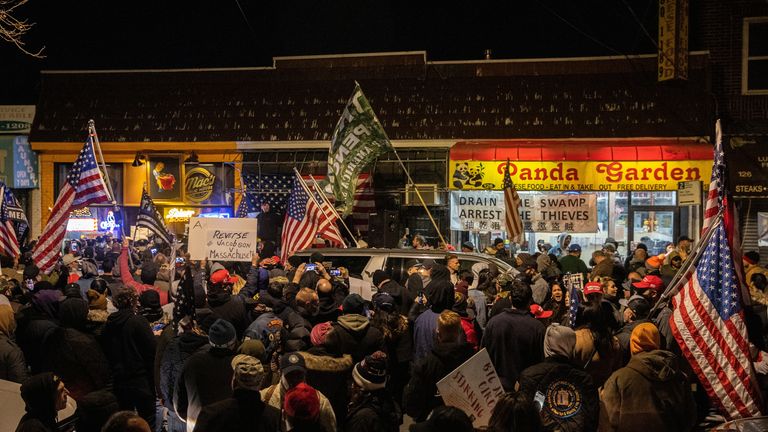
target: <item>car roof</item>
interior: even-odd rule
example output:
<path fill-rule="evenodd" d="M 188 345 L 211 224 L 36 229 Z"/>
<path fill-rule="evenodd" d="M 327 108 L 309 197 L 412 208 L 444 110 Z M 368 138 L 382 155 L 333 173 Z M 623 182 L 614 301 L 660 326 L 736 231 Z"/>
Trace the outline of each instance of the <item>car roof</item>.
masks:
<path fill-rule="evenodd" d="M 307 249 L 293 253 L 294 255 L 307 256 L 315 252 L 318 252 L 324 255 L 373 255 L 388 254 L 398 256 L 411 257 L 433 257 L 441 259 L 448 255 L 456 255 L 460 258 L 465 257 L 474 257 L 486 261 L 490 261 L 500 265 L 504 271 L 511 265 L 493 256 L 484 253 L 451 251 L 431 249 L 388 248 L 317 248 L 315 249 Z"/>

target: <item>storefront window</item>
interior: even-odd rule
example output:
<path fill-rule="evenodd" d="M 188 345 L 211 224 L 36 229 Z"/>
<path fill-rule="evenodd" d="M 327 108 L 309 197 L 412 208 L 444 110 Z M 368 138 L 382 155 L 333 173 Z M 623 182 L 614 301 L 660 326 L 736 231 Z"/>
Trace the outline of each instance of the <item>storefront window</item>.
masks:
<path fill-rule="evenodd" d="M 633 233 L 635 241 L 643 243 L 648 247 L 648 250 L 651 255 L 656 255 L 664 252 L 667 245 L 674 241 L 674 211 L 635 211 L 633 217 Z"/>
<path fill-rule="evenodd" d="M 632 192 L 632 205 L 639 206 L 659 206 L 676 205 L 676 192 L 670 191 L 663 192 Z"/>

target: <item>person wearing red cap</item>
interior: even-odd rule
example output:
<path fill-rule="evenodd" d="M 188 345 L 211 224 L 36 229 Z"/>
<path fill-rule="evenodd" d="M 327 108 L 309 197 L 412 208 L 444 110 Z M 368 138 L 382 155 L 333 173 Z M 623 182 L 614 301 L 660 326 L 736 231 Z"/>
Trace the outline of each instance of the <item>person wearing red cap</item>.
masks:
<path fill-rule="evenodd" d="M 659 276 L 653 275 L 646 275 L 640 282 L 636 282 L 632 284 L 636 291 L 646 299 L 652 309 L 659 300 L 665 289 L 664 282 Z M 668 304 L 660 305 L 660 310 L 655 317 L 650 317 L 658 328 L 662 338 L 661 345 L 662 349 L 672 351 L 676 344 L 669 322 L 672 311 Z"/>
<path fill-rule="evenodd" d="M 211 267 L 211 272 L 208 283 L 208 290 L 207 295 L 208 303 L 212 311 L 219 317 L 231 323 L 235 327 L 237 334 L 237 338 L 241 339 L 246 329 L 252 321 L 247 308 L 244 297 L 239 295 L 232 295 L 233 285 L 238 281 L 237 277 L 232 275 L 219 263 L 214 263 Z"/>

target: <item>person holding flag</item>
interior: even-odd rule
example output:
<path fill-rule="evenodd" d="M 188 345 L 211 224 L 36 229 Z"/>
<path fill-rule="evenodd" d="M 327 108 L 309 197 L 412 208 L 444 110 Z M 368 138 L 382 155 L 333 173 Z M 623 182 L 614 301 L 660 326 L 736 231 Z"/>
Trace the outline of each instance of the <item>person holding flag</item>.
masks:
<path fill-rule="evenodd" d="M 9 215 L 9 204 L 15 201 L 11 191 L 4 183 L 0 182 L 0 253 L 17 260 L 20 254 L 20 249 L 15 226 Z"/>
<path fill-rule="evenodd" d="M 146 189 L 143 189 L 141 202 L 139 212 L 136 221 L 136 228 L 144 227 L 161 239 L 168 245 L 173 245 L 173 236 L 168 230 L 161 215 L 157 209 L 152 199 L 147 192 Z"/>

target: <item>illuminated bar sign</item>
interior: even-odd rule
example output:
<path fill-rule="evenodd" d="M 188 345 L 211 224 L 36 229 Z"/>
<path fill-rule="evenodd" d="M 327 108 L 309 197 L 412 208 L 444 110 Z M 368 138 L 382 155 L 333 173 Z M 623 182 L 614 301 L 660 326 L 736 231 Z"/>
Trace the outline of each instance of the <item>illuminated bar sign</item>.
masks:
<path fill-rule="evenodd" d="M 709 181 L 712 165 L 712 160 L 671 160 L 669 161 L 520 161 L 510 162 L 510 176 L 518 190 L 544 191 L 676 191 L 680 181 Z M 451 171 L 449 181 L 450 188 L 456 190 L 502 190 L 503 174 L 506 161 L 451 160 Z"/>
<path fill-rule="evenodd" d="M 70 231 L 87 232 L 97 231 L 97 219 L 93 218 L 70 218 L 68 221 L 66 231 Z"/>
<path fill-rule="evenodd" d="M 164 211 L 164 217 L 165 221 L 170 223 L 175 222 L 187 222 L 191 217 L 195 215 L 196 210 L 191 208 L 179 208 L 173 207 L 171 208 L 166 208 Z"/>

